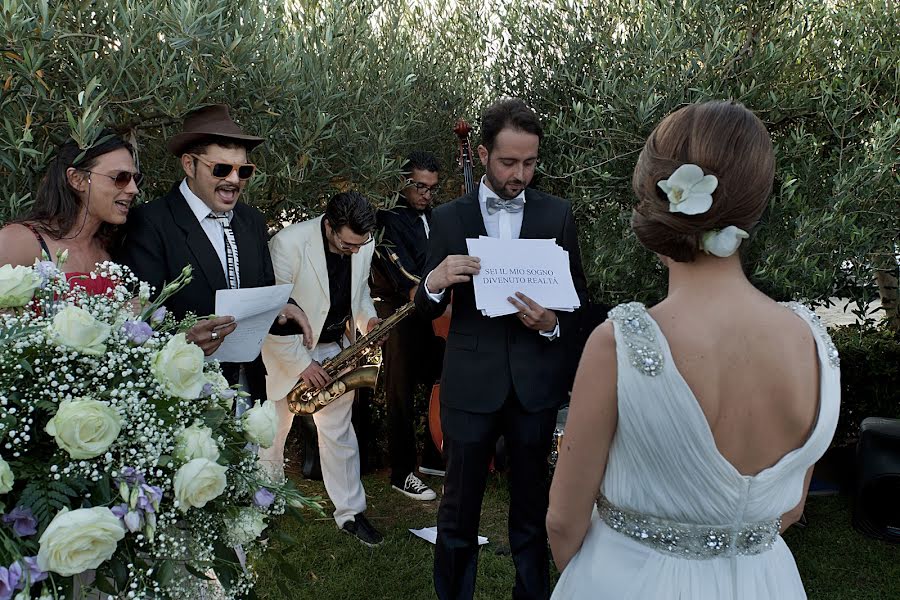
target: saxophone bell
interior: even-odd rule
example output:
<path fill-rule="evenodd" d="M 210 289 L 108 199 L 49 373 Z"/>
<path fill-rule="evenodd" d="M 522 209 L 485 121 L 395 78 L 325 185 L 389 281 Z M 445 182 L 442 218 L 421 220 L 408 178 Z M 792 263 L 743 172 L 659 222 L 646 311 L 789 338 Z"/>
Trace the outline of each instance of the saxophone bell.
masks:
<path fill-rule="evenodd" d="M 291 390 L 286 397 L 289 409 L 295 414 L 313 414 L 325 407 L 347 392 L 363 387 L 376 387 L 379 365 L 363 364 L 368 356 L 399 322 L 414 311 L 414 304 L 410 302 L 382 321 L 370 332 L 332 358 L 325 361 L 322 366 L 332 380 L 322 388 L 316 388 L 301 380 Z"/>

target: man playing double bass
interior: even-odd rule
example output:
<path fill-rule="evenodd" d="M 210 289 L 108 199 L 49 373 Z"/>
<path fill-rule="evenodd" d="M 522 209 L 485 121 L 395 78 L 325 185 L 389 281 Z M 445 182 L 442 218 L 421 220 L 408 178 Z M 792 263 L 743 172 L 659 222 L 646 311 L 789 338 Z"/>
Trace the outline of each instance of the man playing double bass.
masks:
<path fill-rule="evenodd" d="M 415 150 L 407 158 L 402 169 L 401 189 L 394 209 L 378 211 L 378 222 L 383 234 L 373 262 L 372 295 L 381 299 L 375 304 L 379 317 L 386 318 L 414 297 L 425 265 L 432 202 L 438 191 L 440 165 L 433 154 Z M 439 376 L 444 344 L 434 334 L 430 320 L 415 312 L 399 323 L 387 339 L 382 349 L 387 409 L 392 488 L 415 500 L 433 500 L 437 495 L 416 476 L 415 397 L 417 384 L 423 383 L 430 387 Z M 443 466 L 439 451 L 434 446 L 426 423 L 426 433 L 421 472 L 432 475 L 443 475 Z"/>
<path fill-rule="evenodd" d="M 434 566 L 434 585 L 440 600 L 473 598 L 477 565 L 477 533 L 490 460 L 498 435 L 504 435 L 508 459 L 510 492 L 509 539 L 516 570 L 514 599 L 549 599 L 549 563 L 545 522 L 548 499 L 548 458 L 557 409 L 565 401 L 570 375 L 568 343 L 576 331 L 576 314 L 547 310 L 521 294 L 509 300 L 519 311 L 511 315 L 488 319 L 477 309 L 471 277 L 481 269 L 478 258 L 467 255 L 466 239 L 486 235 L 503 239 L 553 239 L 568 252 L 573 282 L 583 305 L 586 301 L 586 288 L 572 210 L 568 202 L 527 187 L 534 174 L 543 130 L 536 116 L 520 99 L 501 99 L 488 107 L 482 118 L 479 156 L 486 173 L 475 191 L 434 209 L 431 222 L 426 277 L 415 295 L 416 308 L 430 319 L 441 315 L 453 291 L 453 310 L 441 382 L 441 416 L 446 464 L 444 491 L 438 515 L 438 532 Z"/>

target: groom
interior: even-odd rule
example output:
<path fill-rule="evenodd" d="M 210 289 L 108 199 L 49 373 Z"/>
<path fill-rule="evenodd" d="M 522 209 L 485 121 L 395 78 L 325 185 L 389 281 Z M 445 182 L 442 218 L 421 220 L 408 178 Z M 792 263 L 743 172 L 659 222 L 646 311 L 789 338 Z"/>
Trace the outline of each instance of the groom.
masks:
<path fill-rule="evenodd" d="M 510 546 L 516 569 L 513 599 L 547 599 L 550 594 L 548 549 L 544 522 L 548 503 L 548 456 L 558 407 L 564 402 L 569 385 L 568 344 L 576 330 L 575 315 L 545 309 L 521 294 L 509 300 L 520 312 L 497 318 L 484 317 L 476 307 L 471 275 L 479 273 L 479 259 L 467 255 L 466 239 L 480 237 L 553 239 L 569 253 L 571 275 L 582 304 L 586 303 L 586 286 L 570 203 L 527 187 L 533 178 L 543 130 L 534 112 L 518 99 L 500 99 L 487 108 L 482 118 L 479 158 L 486 171 L 477 190 L 433 210 L 425 282 L 414 297 L 418 310 L 432 320 L 442 314 L 453 295 L 453 311 L 441 384 L 441 416 L 446 464 L 444 493 L 438 515 L 438 533 L 434 567 L 434 586 L 441 600 L 471 599 L 474 593 L 478 551 L 477 534 L 489 465 L 498 435 L 504 435 L 508 454 L 510 497 L 509 526 Z"/>

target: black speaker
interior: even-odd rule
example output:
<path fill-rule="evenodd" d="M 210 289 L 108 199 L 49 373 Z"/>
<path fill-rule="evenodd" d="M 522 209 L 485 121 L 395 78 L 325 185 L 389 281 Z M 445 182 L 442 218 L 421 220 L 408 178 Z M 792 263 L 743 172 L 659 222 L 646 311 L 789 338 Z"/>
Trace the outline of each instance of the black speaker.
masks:
<path fill-rule="evenodd" d="M 889 542 L 900 543 L 900 419 L 870 418 L 862 421 L 857 449 L 857 476 L 853 517 L 853 524 L 856 529 L 869 536 Z"/>

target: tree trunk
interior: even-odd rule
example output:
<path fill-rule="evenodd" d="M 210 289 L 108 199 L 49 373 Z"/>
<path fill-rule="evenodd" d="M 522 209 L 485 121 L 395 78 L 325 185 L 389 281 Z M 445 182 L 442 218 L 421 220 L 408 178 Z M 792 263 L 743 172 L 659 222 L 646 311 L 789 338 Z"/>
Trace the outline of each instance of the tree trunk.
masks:
<path fill-rule="evenodd" d="M 886 325 L 894 332 L 900 332 L 900 294 L 898 294 L 898 272 L 896 260 L 891 261 L 890 259 L 886 262 L 894 262 L 894 268 L 890 270 L 890 265 L 885 265 L 889 268 L 879 268 L 875 273 L 875 278 L 877 283 Z"/>

